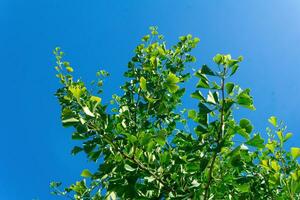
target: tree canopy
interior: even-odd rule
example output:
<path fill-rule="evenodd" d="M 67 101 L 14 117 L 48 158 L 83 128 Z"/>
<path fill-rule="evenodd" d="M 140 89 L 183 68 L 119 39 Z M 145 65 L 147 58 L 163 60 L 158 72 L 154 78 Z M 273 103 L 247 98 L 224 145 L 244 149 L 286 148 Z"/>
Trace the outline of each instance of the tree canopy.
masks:
<path fill-rule="evenodd" d="M 285 142 L 292 137 L 286 126 L 274 116 L 269 118 L 270 126 L 266 130 L 266 134 L 254 133 L 252 123 L 247 119 L 235 120 L 234 114 L 240 108 L 255 110 L 249 88 L 243 89 L 237 84 L 227 80 L 236 74 L 243 57 L 233 58 L 228 54 L 217 54 L 213 59 L 215 66 L 204 65 L 192 75 L 199 79 L 194 92 L 189 96 L 199 103 L 196 110 L 183 109 L 182 100 L 185 91 L 185 82 L 191 77 L 186 68 L 197 60 L 191 53 L 200 40 L 192 35 L 180 36 L 177 44 L 168 47 L 163 36 L 159 34 L 156 27 L 150 27 L 150 34 L 142 37 L 142 43 L 135 48 L 135 54 L 128 64 L 128 69 L 124 74 L 126 81 L 121 87 L 123 95 L 113 94 L 110 103 L 101 102 L 103 79 L 109 75 L 104 69 L 97 72 L 97 79 L 91 89 L 80 79 L 73 78 L 71 64 L 64 59 L 64 54 L 59 47 L 55 51 L 57 76 L 63 86 L 57 90 L 56 95 L 61 106 L 61 119 L 64 127 L 73 127 L 72 140 L 82 140 L 82 145 L 73 147 L 72 154 L 84 152 L 89 160 L 99 165 L 98 170 L 92 172 L 86 168 L 82 172 L 83 179 L 61 190 L 61 182 L 52 182 L 51 186 L 54 194 L 77 200 L 151 199 L 191 199 L 195 200 L 222 199 L 263 199 L 300 199 L 300 169 L 297 159 L 300 155 L 300 148 L 296 147 L 287 150 L 284 146 Z"/>

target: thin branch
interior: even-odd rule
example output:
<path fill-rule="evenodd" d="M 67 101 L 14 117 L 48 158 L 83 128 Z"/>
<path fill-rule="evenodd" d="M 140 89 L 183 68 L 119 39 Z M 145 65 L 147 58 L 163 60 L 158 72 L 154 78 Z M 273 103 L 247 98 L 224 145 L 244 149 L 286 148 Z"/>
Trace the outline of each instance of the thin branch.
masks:
<path fill-rule="evenodd" d="M 142 163 L 135 158 L 128 155 L 118 148 L 115 143 L 112 142 L 110 138 L 106 135 L 102 135 L 107 142 L 118 152 L 125 158 L 139 166 L 139 168 L 140 168 L 145 171 L 149 173 L 150 174 L 166 188 L 168 192 L 171 191 L 175 192 L 173 188 L 168 186 L 160 177 L 148 168 Z"/>
<path fill-rule="evenodd" d="M 216 149 L 218 150 L 220 147 L 220 141 L 224 135 L 225 124 L 224 123 L 224 107 L 225 97 L 224 93 L 225 75 L 226 71 L 224 66 L 223 74 L 221 78 L 221 86 L 222 100 L 222 104 L 220 118 L 220 130 L 218 134 L 217 142 L 217 146 Z M 217 155 L 217 151 L 215 150 L 213 153 L 212 159 L 208 174 L 208 180 L 206 185 L 205 188 L 204 200 L 207 200 L 209 197 L 209 191 L 212 180 L 212 175 Z"/>

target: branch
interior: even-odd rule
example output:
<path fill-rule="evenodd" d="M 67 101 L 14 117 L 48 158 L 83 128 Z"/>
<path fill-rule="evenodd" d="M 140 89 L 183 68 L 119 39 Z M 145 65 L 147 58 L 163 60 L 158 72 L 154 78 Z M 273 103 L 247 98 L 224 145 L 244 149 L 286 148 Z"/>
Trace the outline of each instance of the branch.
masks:
<path fill-rule="evenodd" d="M 225 75 L 226 71 L 224 66 L 223 75 L 221 79 L 221 87 L 222 99 L 222 103 L 220 119 L 220 129 L 217 140 L 217 145 L 216 149 L 213 153 L 212 159 L 208 174 L 208 181 L 205 187 L 205 189 L 204 200 L 207 200 L 209 197 L 209 188 L 211 184 L 212 180 L 212 174 L 213 170 L 217 155 L 217 151 L 220 147 L 220 141 L 222 138 L 224 134 L 224 101 L 225 97 L 224 93 Z"/>
<path fill-rule="evenodd" d="M 173 188 L 168 186 L 160 177 L 148 168 L 142 163 L 139 161 L 134 157 L 129 156 L 116 146 L 116 144 L 112 142 L 110 138 L 106 135 L 102 135 L 105 140 L 118 152 L 126 159 L 127 159 L 132 162 L 139 166 L 139 168 L 149 173 L 158 181 L 165 187 L 167 192 L 171 192 L 169 191 L 175 192 Z"/>

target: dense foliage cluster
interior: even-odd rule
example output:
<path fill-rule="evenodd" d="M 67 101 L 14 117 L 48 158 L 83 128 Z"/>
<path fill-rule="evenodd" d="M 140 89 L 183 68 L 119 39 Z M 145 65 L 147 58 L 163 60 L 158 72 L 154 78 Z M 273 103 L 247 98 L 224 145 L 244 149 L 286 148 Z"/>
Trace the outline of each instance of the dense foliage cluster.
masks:
<path fill-rule="evenodd" d="M 123 95 L 113 95 L 109 105 L 101 102 L 101 98 L 103 78 L 109 74 L 102 70 L 97 73 L 98 81 L 94 83 L 98 89 L 94 94 L 87 87 L 82 80 L 74 80 L 72 75 L 73 69 L 70 64 L 63 59 L 63 53 L 59 48 L 55 49 L 57 76 L 62 84 L 56 95 L 61 106 L 63 127 L 73 127 L 72 139 L 82 141 L 82 145 L 73 147 L 72 154 L 84 152 L 90 160 L 98 163 L 99 167 L 95 172 L 85 169 L 81 174 L 83 179 L 66 188 L 61 190 L 59 182 L 52 182 L 53 193 L 78 200 L 129 199 L 229 199 L 300 199 L 300 169 L 297 159 L 300 155 L 300 148 L 294 147 L 287 151 L 284 147 L 285 142 L 293 135 L 286 131 L 286 127 L 274 117 L 269 118 L 271 128 L 267 128 L 267 134 L 263 137 L 258 133 L 253 133 L 253 126 L 247 118 L 236 121 L 232 113 L 240 107 L 255 110 L 249 89 L 242 89 L 238 84 L 226 81 L 237 72 L 242 57 L 234 59 L 229 55 L 217 54 L 213 59 L 215 67 L 204 65 L 193 74 L 199 79 L 195 91 L 191 95 L 198 103 L 198 110 L 181 110 L 177 107 L 182 104 L 181 100 L 185 92 L 184 83 L 191 77 L 184 68 L 196 60 L 190 53 L 200 40 L 189 35 L 180 37 L 178 43 L 169 49 L 155 27 L 151 27 L 151 34 L 145 36 L 137 47 L 124 75 L 127 81 L 121 87 Z M 195 124 L 193 129 L 187 128 Z"/>

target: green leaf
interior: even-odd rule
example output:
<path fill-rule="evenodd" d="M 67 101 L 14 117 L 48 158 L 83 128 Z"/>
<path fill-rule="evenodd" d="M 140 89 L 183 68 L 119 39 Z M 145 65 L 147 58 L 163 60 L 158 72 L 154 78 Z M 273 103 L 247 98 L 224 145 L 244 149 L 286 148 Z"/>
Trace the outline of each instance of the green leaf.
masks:
<path fill-rule="evenodd" d="M 220 85 L 219 85 L 214 81 L 213 80 L 211 89 L 221 90 L 222 89 Z"/>
<path fill-rule="evenodd" d="M 76 125 L 79 121 L 78 119 L 74 118 L 70 118 L 62 120 L 62 123 L 64 127 L 67 127 Z"/>
<path fill-rule="evenodd" d="M 277 142 L 273 141 L 268 143 L 264 146 L 271 151 L 273 154 L 275 152 L 276 144 L 276 143 Z"/>
<path fill-rule="evenodd" d="M 282 131 L 278 131 L 276 132 L 279 139 L 282 144 L 284 139 L 283 136 L 283 132 Z"/>
<path fill-rule="evenodd" d="M 193 43 L 197 43 L 201 41 L 200 40 L 198 37 L 194 37 L 193 41 L 195 42 Z"/>
<path fill-rule="evenodd" d="M 217 54 L 213 59 L 214 62 L 219 65 L 221 64 L 223 57 L 221 54 Z"/>
<path fill-rule="evenodd" d="M 264 145 L 264 141 L 260 136 L 259 134 L 256 134 L 253 138 L 246 142 L 246 144 L 250 145 L 251 146 L 259 148 L 263 148 L 265 147 Z"/>
<path fill-rule="evenodd" d="M 207 65 L 203 65 L 201 69 L 201 73 L 204 74 L 214 76 L 216 76 L 215 72 L 212 71 Z"/>
<path fill-rule="evenodd" d="M 275 127 L 277 127 L 277 118 L 274 116 L 272 116 L 268 119 L 269 123 L 270 123 Z"/>
<path fill-rule="evenodd" d="M 188 113 L 188 118 L 195 120 L 197 116 L 197 114 L 195 110 L 189 110 Z"/>
<path fill-rule="evenodd" d="M 251 110 L 255 110 L 255 106 L 254 108 L 252 97 L 250 95 L 250 89 L 245 89 L 245 90 L 238 94 L 237 98 L 237 102 L 238 104 Z"/>
<path fill-rule="evenodd" d="M 146 99 L 151 103 L 156 102 L 158 99 L 151 98 L 150 96 L 146 96 Z"/>
<path fill-rule="evenodd" d="M 144 177 L 144 179 L 148 181 L 149 183 L 154 181 L 156 179 L 152 176 L 148 177 Z"/>
<path fill-rule="evenodd" d="M 219 96 L 218 92 L 211 93 L 213 92 L 209 91 L 207 99 L 208 104 L 209 103 L 215 104 L 219 103 Z"/>
<path fill-rule="evenodd" d="M 111 192 L 108 192 L 106 197 L 105 200 L 117 200 L 117 197 L 115 192 L 113 191 L 109 191 Z"/>
<path fill-rule="evenodd" d="M 165 132 L 164 131 L 160 131 L 156 138 L 155 139 L 157 143 L 161 146 L 164 146 L 166 142 Z"/>
<path fill-rule="evenodd" d="M 197 99 L 201 101 L 205 101 L 204 102 L 206 101 L 202 94 L 200 90 L 198 90 L 191 94 L 191 97 Z"/>
<path fill-rule="evenodd" d="M 127 164 L 125 164 L 124 168 L 128 171 L 132 172 L 133 171 L 137 170 L 135 169 L 129 165 Z"/>
<path fill-rule="evenodd" d="M 85 89 L 80 88 L 79 86 L 75 86 L 71 85 L 71 87 L 70 85 L 68 89 L 76 99 L 79 100 L 81 95 L 82 95 L 82 94 L 84 90 Z"/>
<path fill-rule="evenodd" d="M 85 107 L 84 105 L 83 109 L 84 113 L 89 116 L 94 117 L 95 117 L 95 116 L 86 105 Z"/>
<path fill-rule="evenodd" d="M 146 149 L 147 152 L 151 152 L 153 148 L 156 144 L 154 140 L 150 140 L 148 144 L 145 146 L 147 146 Z"/>
<path fill-rule="evenodd" d="M 146 79 L 143 77 L 141 77 L 140 80 L 140 86 L 142 90 L 143 91 L 147 91 Z"/>
<path fill-rule="evenodd" d="M 175 93 L 179 88 L 179 86 L 174 84 L 169 84 L 171 85 L 167 85 L 168 91 L 171 93 Z"/>
<path fill-rule="evenodd" d="M 234 75 L 239 67 L 240 66 L 236 64 L 234 65 L 233 65 L 231 69 L 231 73 L 230 76 Z"/>
<path fill-rule="evenodd" d="M 250 121 L 248 119 L 242 118 L 244 119 L 241 119 L 239 123 L 240 127 L 246 130 L 246 132 L 250 134 L 253 129 L 253 126 L 252 126 Z"/>
<path fill-rule="evenodd" d="M 169 71 L 168 77 L 166 79 L 166 85 L 170 93 L 174 93 L 180 88 L 178 87 L 180 86 L 176 85 L 180 80 L 176 75 L 170 72 Z"/>
<path fill-rule="evenodd" d="M 74 71 L 72 67 L 68 66 L 69 67 L 66 67 L 67 72 L 69 72 L 70 73 Z"/>
<path fill-rule="evenodd" d="M 200 79 L 196 86 L 198 88 L 210 88 L 208 81 L 204 79 Z"/>
<path fill-rule="evenodd" d="M 230 82 L 226 83 L 225 87 L 227 94 L 231 95 L 234 88 L 234 83 Z"/>
<path fill-rule="evenodd" d="M 83 140 L 87 138 L 87 135 L 82 134 L 77 132 L 74 132 L 72 135 L 72 139 L 75 140 Z"/>
<path fill-rule="evenodd" d="M 250 185 L 247 183 L 243 183 L 245 184 L 236 184 L 235 186 L 238 191 L 242 193 L 246 193 L 250 191 Z"/>
<path fill-rule="evenodd" d="M 152 135 L 147 133 L 143 133 L 145 132 L 141 133 L 140 132 L 140 137 L 141 139 L 139 141 L 141 145 L 145 145 L 149 143 L 152 137 Z"/>
<path fill-rule="evenodd" d="M 81 147 L 76 146 L 72 149 L 71 154 L 74 155 L 75 155 L 83 150 Z"/>
<path fill-rule="evenodd" d="M 211 112 L 213 110 L 211 110 L 204 104 L 200 102 L 199 102 L 198 106 L 200 110 L 200 113 L 206 114 Z"/>
<path fill-rule="evenodd" d="M 286 134 L 284 139 L 284 143 L 285 142 L 293 136 L 293 134 L 289 132 L 289 133 Z"/>
<path fill-rule="evenodd" d="M 300 157 L 300 148 L 296 147 L 293 147 L 289 150 L 291 150 L 291 154 L 294 159 L 298 159 L 296 158 Z"/>
<path fill-rule="evenodd" d="M 242 57 L 244 56 L 239 56 L 237 60 L 239 61 L 237 62 L 242 62 L 244 58 Z"/>
<path fill-rule="evenodd" d="M 149 40 L 150 36 L 151 35 L 145 35 L 142 39 L 142 41 L 147 42 Z"/>
<path fill-rule="evenodd" d="M 233 99 L 227 98 L 226 97 L 224 105 L 224 110 L 226 114 L 230 109 L 234 103 L 234 101 L 232 100 Z"/>
<path fill-rule="evenodd" d="M 88 169 L 84 169 L 81 174 L 81 176 L 87 178 L 92 176 L 92 174 Z"/>
<path fill-rule="evenodd" d="M 240 127 L 236 127 L 236 132 L 243 137 L 248 140 L 250 138 L 249 133 L 246 132 L 246 130 Z"/>
<path fill-rule="evenodd" d="M 154 56 L 153 55 L 150 59 L 151 64 L 156 67 L 157 67 L 158 63 L 158 58 Z"/>
<path fill-rule="evenodd" d="M 128 141 L 131 141 L 129 142 L 134 143 L 138 140 L 136 136 L 130 134 L 126 134 L 127 136 Z"/>
<path fill-rule="evenodd" d="M 166 80 L 167 83 L 171 84 L 175 84 L 179 82 L 180 80 L 176 75 L 170 72 L 169 72 L 168 76 Z"/>
<path fill-rule="evenodd" d="M 275 170 L 277 173 L 280 169 L 280 166 L 277 161 L 273 160 L 272 162 L 271 160 L 271 168 Z"/>
<path fill-rule="evenodd" d="M 91 96 L 90 99 L 91 100 L 96 102 L 99 103 L 101 102 L 101 98 L 96 96 Z"/>
<path fill-rule="evenodd" d="M 51 189 L 52 188 L 56 188 L 58 187 L 63 183 L 59 182 L 52 181 L 50 184 Z"/>

